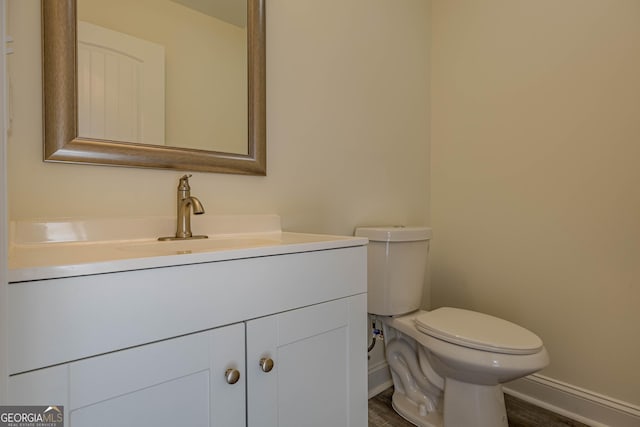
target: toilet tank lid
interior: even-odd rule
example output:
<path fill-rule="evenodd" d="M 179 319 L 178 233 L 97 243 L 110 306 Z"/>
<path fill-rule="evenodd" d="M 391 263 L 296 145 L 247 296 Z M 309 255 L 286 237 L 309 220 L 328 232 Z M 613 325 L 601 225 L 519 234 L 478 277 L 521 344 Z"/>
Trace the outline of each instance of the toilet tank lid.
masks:
<path fill-rule="evenodd" d="M 385 242 L 425 241 L 431 239 L 431 228 L 420 226 L 381 226 L 377 227 L 360 227 L 356 228 L 355 235 L 359 237 L 367 237 L 370 241 Z"/>

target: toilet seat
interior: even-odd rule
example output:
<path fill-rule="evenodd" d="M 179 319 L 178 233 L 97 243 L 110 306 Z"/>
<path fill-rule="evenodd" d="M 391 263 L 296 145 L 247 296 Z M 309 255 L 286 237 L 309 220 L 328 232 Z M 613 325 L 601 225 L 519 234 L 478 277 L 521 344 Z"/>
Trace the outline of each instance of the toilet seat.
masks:
<path fill-rule="evenodd" d="M 481 313 L 457 308 L 443 307 L 430 311 L 420 313 L 415 319 L 415 325 L 417 330 L 432 337 L 458 345 L 470 348 L 498 353 L 511 354 L 532 354 L 538 352 L 544 347 L 540 338 L 529 330 L 508 321 Z"/>

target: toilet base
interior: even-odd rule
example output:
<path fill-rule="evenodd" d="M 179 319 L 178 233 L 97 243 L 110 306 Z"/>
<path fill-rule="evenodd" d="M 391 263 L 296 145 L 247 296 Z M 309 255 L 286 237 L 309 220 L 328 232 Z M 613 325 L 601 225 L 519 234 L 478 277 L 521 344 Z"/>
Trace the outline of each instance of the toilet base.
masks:
<path fill-rule="evenodd" d="M 486 427 L 508 427 L 504 397 L 501 385 L 490 386 L 470 384 L 447 378 L 444 393 L 444 409 L 442 415 L 438 410 L 427 414 L 421 412 L 419 406 L 408 399 L 404 393 L 394 391 L 392 398 L 393 409 L 406 420 L 419 427 L 456 427 L 463 426 Z"/>
<path fill-rule="evenodd" d="M 450 378 L 446 378 L 444 394 L 444 426 L 504 427 L 508 426 L 504 397 L 501 385 L 480 385 L 461 382 Z"/>
<path fill-rule="evenodd" d="M 419 427 L 443 427 L 442 413 L 436 411 L 426 414 L 421 412 L 419 407 L 413 402 L 408 399 L 405 394 L 397 391 L 394 391 L 392 398 L 392 405 L 394 410 L 406 420 Z"/>

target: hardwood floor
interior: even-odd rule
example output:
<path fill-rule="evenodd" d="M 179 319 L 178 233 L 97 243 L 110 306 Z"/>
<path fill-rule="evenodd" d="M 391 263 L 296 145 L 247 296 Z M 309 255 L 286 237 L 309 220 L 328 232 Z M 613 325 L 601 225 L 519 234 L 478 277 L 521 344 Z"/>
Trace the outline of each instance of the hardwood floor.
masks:
<path fill-rule="evenodd" d="M 509 427 L 589 427 L 586 425 L 533 405 L 511 396 L 505 394 L 505 399 L 509 423 Z M 390 388 L 369 400 L 369 407 L 368 411 L 369 419 L 368 427 L 413 427 L 413 425 L 404 419 L 394 411 L 391 405 L 391 398 L 394 388 Z"/>

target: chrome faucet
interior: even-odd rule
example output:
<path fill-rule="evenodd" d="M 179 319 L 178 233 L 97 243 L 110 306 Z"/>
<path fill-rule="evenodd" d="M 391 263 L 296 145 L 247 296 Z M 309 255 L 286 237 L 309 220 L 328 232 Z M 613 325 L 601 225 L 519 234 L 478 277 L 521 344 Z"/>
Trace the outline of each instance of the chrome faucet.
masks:
<path fill-rule="evenodd" d="M 189 175 L 183 175 L 180 179 L 177 191 L 177 230 L 175 236 L 169 236 L 157 238 L 161 241 L 189 239 L 203 239 L 209 237 L 205 235 L 192 235 L 191 228 L 190 214 L 192 209 L 194 215 L 204 214 L 204 208 L 200 201 L 194 196 L 190 195 Z"/>

